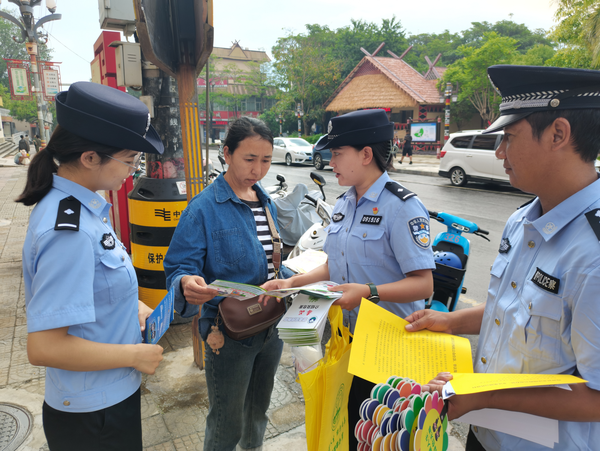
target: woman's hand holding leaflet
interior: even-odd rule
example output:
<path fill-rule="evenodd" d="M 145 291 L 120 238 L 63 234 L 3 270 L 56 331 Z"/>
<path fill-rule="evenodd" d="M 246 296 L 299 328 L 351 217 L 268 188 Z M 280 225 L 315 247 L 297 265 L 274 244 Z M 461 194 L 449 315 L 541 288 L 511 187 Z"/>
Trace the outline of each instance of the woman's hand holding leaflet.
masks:
<path fill-rule="evenodd" d="M 196 305 L 201 305 L 209 301 L 218 295 L 218 291 L 207 287 L 207 285 L 203 278 L 199 276 L 183 276 L 181 280 L 181 287 L 183 295 L 188 303 Z"/>

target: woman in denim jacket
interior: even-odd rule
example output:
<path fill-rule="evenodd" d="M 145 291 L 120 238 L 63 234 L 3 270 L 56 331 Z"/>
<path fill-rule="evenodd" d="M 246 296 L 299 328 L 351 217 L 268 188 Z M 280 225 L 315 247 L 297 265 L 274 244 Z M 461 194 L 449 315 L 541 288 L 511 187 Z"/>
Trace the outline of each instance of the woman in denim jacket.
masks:
<path fill-rule="evenodd" d="M 175 309 L 184 317 L 195 315 L 201 304 L 200 334 L 205 343 L 213 325 L 221 328 L 218 305 L 222 298 L 206 286 L 218 278 L 258 286 L 275 276 L 272 261 L 272 246 L 263 208 L 268 208 L 276 220 L 276 210 L 270 198 L 257 183 L 265 176 L 270 167 L 273 148 L 273 136 L 268 127 L 260 120 L 243 117 L 232 123 L 225 141 L 224 156 L 229 168 L 191 201 L 181 216 L 164 261 L 168 287 L 175 286 Z M 284 343 L 279 338 L 274 325 L 255 336 L 241 341 L 232 340 L 223 332 L 223 347 L 207 346 L 205 369 L 210 406 L 206 424 L 204 450 L 218 451 L 247 450 L 261 450 L 268 419 L 266 413 L 269 406 L 275 375 Z M 289 277 L 292 273 L 282 266 L 279 277 Z"/>

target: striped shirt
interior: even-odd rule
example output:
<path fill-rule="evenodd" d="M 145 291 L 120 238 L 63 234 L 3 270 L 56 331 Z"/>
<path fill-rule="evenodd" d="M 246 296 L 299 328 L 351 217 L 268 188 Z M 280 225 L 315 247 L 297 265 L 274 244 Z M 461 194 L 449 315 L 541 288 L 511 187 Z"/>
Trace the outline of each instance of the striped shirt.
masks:
<path fill-rule="evenodd" d="M 267 217 L 260 201 L 250 201 L 239 199 L 244 203 L 250 207 L 254 215 L 257 232 L 257 236 L 265 251 L 268 264 L 268 280 L 275 278 L 275 271 L 272 258 L 273 254 L 273 248 L 272 237 L 268 225 Z"/>

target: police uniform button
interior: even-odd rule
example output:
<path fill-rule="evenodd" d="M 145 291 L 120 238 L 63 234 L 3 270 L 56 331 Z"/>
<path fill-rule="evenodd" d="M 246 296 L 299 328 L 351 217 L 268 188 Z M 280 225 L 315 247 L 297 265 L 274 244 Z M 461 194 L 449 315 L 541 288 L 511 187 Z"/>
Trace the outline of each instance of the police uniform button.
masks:
<path fill-rule="evenodd" d="M 486 364 L 487 362 L 486 358 L 484 357 L 482 357 L 481 360 L 482 363 Z"/>
<path fill-rule="evenodd" d="M 500 320 L 496 318 L 495 321 L 496 325 L 500 326 Z"/>
<path fill-rule="evenodd" d="M 511 286 L 514 290 L 517 286 L 516 282 L 512 281 L 511 284 Z"/>
<path fill-rule="evenodd" d="M 105 224 L 106 223 L 108 222 L 108 219 L 105 217 L 103 217 L 102 220 Z"/>
<path fill-rule="evenodd" d="M 528 306 L 528 309 L 531 310 L 532 308 L 532 303 L 530 302 Z"/>
<path fill-rule="evenodd" d="M 123 261 L 125 261 L 125 258 L 122 254 L 121 259 Z"/>
<path fill-rule="evenodd" d="M 364 233 L 363 236 L 363 238 L 366 238 L 367 237 L 367 233 Z"/>
<path fill-rule="evenodd" d="M 70 406 L 70 402 L 68 401 L 64 401 L 63 404 L 65 406 Z"/>
<path fill-rule="evenodd" d="M 478 427 L 476 426 L 474 426 L 472 427 L 474 432 L 477 433 L 478 431 Z"/>
<path fill-rule="evenodd" d="M 535 243 L 533 240 L 528 242 L 528 246 L 531 248 L 534 248 L 535 247 Z"/>
<path fill-rule="evenodd" d="M 344 275 L 343 277 L 342 275 L 342 280 L 345 281 L 346 280 Z"/>
<path fill-rule="evenodd" d="M 347 229 L 346 227 L 345 232 L 348 232 L 348 228 Z"/>
<path fill-rule="evenodd" d="M 341 252 L 342 256 L 344 256 L 344 251 Z"/>

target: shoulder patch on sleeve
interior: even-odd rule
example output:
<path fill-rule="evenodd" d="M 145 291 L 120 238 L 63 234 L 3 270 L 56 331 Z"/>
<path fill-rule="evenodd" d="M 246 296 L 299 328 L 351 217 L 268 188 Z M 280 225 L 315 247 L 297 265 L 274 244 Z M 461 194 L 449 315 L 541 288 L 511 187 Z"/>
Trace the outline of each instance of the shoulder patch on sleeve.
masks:
<path fill-rule="evenodd" d="M 410 198 L 416 196 L 416 193 L 409 190 L 402 185 L 396 182 L 391 181 L 386 183 L 385 188 L 395 195 L 403 201 L 405 201 Z"/>
<path fill-rule="evenodd" d="M 600 242 L 600 209 L 595 209 L 585 213 L 585 215 L 596 236 Z"/>
<path fill-rule="evenodd" d="M 70 196 L 61 200 L 59 204 L 56 221 L 54 229 L 57 230 L 66 230 L 79 231 L 81 207 L 81 203 L 72 196 Z"/>

